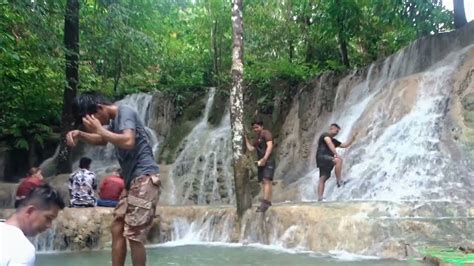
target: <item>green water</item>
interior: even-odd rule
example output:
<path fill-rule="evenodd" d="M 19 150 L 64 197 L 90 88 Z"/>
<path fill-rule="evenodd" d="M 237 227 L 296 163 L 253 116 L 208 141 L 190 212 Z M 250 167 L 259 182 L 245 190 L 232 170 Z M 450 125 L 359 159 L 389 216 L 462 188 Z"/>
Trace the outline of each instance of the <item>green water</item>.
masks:
<path fill-rule="evenodd" d="M 152 248 L 148 250 L 148 265 L 204 265 L 208 266 L 251 265 L 260 266 L 291 265 L 307 265 L 330 266 L 336 265 L 361 266 L 365 265 L 376 266 L 394 266 L 423 265 L 418 261 L 372 260 L 346 261 L 340 259 L 352 259 L 346 255 L 339 258 L 334 257 L 317 255 L 313 253 L 309 253 L 291 254 L 276 250 L 263 249 L 252 247 L 233 247 L 217 246 L 191 245 L 189 246 L 165 247 Z M 37 255 L 36 266 L 56 266 L 103 265 L 111 265 L 110 251 L 96 251 L 94 252 L 60 253 L 52 254 L 41 254 Z M 126 265 L 131 265 L 130 260 L 130 254 L 128 254 Z"/>

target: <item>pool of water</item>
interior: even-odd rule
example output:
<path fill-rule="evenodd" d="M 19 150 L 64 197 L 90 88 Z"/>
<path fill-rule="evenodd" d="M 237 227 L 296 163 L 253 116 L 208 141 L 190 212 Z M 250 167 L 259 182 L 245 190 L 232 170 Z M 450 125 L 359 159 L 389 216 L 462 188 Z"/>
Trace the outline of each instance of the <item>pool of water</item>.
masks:
<path fill-rule="evenodd" d="M 336 266 L 348 265 L 349 266 L 360 266 L 364 265 L 377 266 L 400 266 L 425 265 L 417 261 L 405 261 L 372 259 L 368 257 L 359 257 L 344 253 L 337 253 L 325 255 L 320 255 L 313 253 L 289 253 L 281 250 L 268 248 L 263 248 L 252 246 L 227 246 L 205 245 L 187 245 L 183 246 L 159 246 L 148 249 L 148 261 L 147 265 L 199 265 L 214 266 L 247 265 L 264 266 L 287 265 L 301 265 Z M 110 249 L 103 251 L 54 253 L 38 254 L 36 264 L 38 266 L 56 266 L 103 265 L 111 265 Z M 130 254 L 128 254 L 126 265 L 131 265 L 130 260 Z"/>

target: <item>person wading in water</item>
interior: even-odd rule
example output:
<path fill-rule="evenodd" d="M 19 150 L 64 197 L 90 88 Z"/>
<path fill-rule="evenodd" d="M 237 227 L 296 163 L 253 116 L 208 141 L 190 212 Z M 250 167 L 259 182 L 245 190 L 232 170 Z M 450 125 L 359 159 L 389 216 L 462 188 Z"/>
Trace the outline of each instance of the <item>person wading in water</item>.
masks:
<path fill-rule="evenodd" d="M 155 161 L 150 139 L 143 122 L 136 111 L 129 106 L 122 104 L 114 104 L 99 93 L 85 93 L 75 98 L 73 105 L 73 111 L 78 123 L 82 123 L 85 130 L 73 130 L 67 133 L 67 141 L 69 146 L 74 147 L 79 140 L 94 145 L 104 145 L 111 142 L 116 148 L 116 154 L 124 176 L 125 188 L 114 211 L 114 219 L 111 226 L 112 238 L 112 266 L 123 266 L 125 263 L 127 247 L 127 239 L 131 250 L 133 266 L 146 266 L 146 250 L 144 246 L 149 231 L 153 225 L 153 220 L 155 216 L 155 210 L 159 199 L 161 184 L 158 165 Z"/>

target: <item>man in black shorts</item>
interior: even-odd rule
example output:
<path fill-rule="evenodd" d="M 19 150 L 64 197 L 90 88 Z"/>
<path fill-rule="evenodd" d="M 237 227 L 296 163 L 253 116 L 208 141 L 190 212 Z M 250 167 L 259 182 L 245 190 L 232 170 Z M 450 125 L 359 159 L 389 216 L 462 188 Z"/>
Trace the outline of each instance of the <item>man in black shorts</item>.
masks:
<path fill-rule="evenodd" d="M 318 141 L 318 146 L 316 156 L 317 167 L 318 167 L 320 172 L 320 176 L 318 188 L 318 201 L 322 201 L 325 187 L 325 182 L 330 178 L 332 169 L 335 168 L 335 172 L 336 176 L 337 186 L 339 187 L 344 184 L 341 179 L 342 163 L 342 158 L 337 154 L 336 148 L 346 148 L 352 145 L 354 141 L 357 134 L 352 135 L 351 139 L 347 142 L 343 143 L 334 138 L 340 131 L 340 126 L 334 123 L 330 127 L 328 132 L 322 134 Z"/>
<path fill-rule="evenodd" d="M 263 128 L 263 122 L 259 120 L 252 122 L 252 128 L 256 135 L 257 139 L 252 145 L 246 136 L 246 144 L 247 148 L 251 151 L 256 150 L 257 154 L 258 162 L 257 161 L 258 169 L 258 181 L 263 183 L 263 198 L 261 201 L 261 205 L 257 208 L 257 212 L 264 212 L 271 206 L 272 190 L 272 184 L 275 168 L 275 163 L 272 152 L 273 150 L 273 138 L 271 132 Z"/>

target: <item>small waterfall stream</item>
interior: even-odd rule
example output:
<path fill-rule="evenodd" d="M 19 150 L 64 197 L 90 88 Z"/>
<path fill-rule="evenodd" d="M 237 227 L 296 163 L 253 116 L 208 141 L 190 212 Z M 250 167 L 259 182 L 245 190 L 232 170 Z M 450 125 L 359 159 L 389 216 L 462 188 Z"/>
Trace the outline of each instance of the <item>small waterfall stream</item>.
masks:
<path fill-rule="evenodd" d="M 215 88 L 210 88 L 208 97 L 203 116 L 199 122 L 184 140 L 184 148 L 176 160 L 171 169 L 169 178 L 174 184 L 174 189 L 173 198 L 169 201 L 175 204 L 191 203 L 198 204 L 209 204 L 234 203 L 234 191 L 232 175 L 230 137 L 231 133 L 230 122 L 230 117 L 228 113 L 224 115 L 220 125 L 214 127 L 208 123 L 209 113 L 214 102 Z"/>

